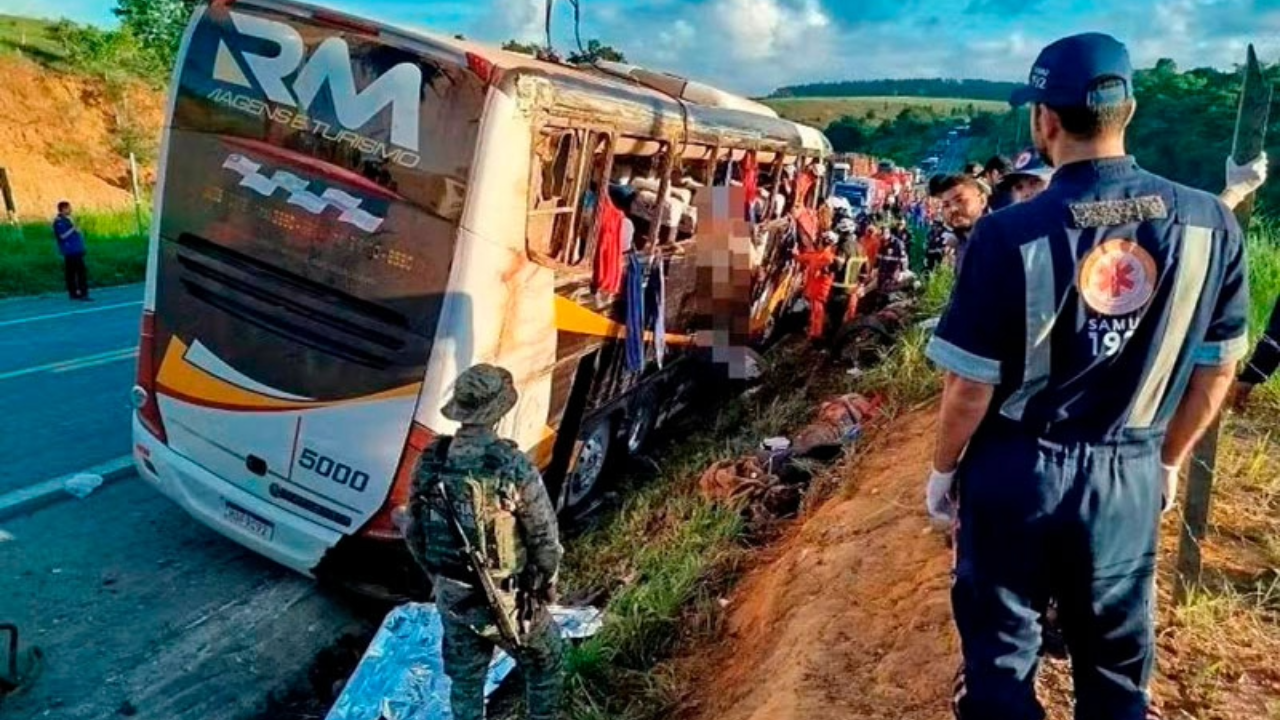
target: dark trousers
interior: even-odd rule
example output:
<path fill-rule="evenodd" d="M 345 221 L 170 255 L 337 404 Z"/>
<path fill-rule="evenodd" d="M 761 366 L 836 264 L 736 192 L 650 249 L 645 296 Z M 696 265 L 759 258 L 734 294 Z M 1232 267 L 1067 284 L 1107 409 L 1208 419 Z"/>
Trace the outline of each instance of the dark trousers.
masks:
<path fill-rule="evenodd" d="M 1041 720 L 1046 716 L 1033 690 L 1042 641 L 1040 618 L 1051 597 L 1057 598 L 1062 631 L 1072 658 L 1077 720 L 1144 720 L 1148 705 L 1147 688 L 1154 662 L 1153 579 L 1162 488 L 1158 440 L 1093 444 L 1055 444 L 1025 436 L 1013 424 L 998 420 L 979 431 L 959 470 L 960 502 L 953 608 L 964 655 L 964 679 L 955 707 L 961 720 Z"/>
<path fill-rule="evenodd" d="M 88 297 L 88 289 L 87 270 L 84 259 L 84 255 L 64 255 L 64 273 L 67 292 L 72 300 Z"/>

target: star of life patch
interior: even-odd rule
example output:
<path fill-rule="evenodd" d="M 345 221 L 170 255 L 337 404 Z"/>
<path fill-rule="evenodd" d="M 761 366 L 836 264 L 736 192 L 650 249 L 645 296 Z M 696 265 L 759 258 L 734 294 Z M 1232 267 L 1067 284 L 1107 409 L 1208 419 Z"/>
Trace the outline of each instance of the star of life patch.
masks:
<path fill-rule="evenodd" d="M 1087 306 L 1095 312 L 1108 316 L 1121 316 L 1131 314 L 1145 307 L 1154 294 L 1158 283 L 1158 273 L 1155 261 L 1149 253 L 1135 242 L 1115 238 L 1105 242 L 1093 249 L 1081 264 L 1077 282 L 1078 289 Z"/>

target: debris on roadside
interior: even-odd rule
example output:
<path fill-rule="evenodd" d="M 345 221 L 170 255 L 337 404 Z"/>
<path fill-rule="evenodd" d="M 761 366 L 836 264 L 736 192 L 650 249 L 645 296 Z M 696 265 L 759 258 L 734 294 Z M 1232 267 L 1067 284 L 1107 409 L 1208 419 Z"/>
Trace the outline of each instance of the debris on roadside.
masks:
<path fill-rule="evenodd" d="M 699 479 L 700 492 L 706 500 L 737 509 L 745 515 L 749 522 L 757 522 L 792 515 L 798 510 L 803 493 L 803 485 L 784 482 L 775 474 L 756 456 L 749 456 L 738 459 L 716 462 Z"/>
<path fill-rule="evenodd" d="M 765 438 L 756 454 L 714 463 L 700 476 L 698 485 L 701 496 L 708 501 L 736 509 L 753 525 L 765 524 L 781 518 L 792 517 L 798 512 L 805 493 L 813 478 L 813 465 L 833 461 L 851 444 L 860 438 L 866 422 L 876 415 L 880 404 L 880 399 L 868 399 L 856 393 L 833 398 L 819 405 L 812 421 L 792 437 Z"/>
<path fill-rule="evenodd" d="M 63 484 L 63 489 L 68 493 L 79 499 L 85 499 L 103 484 L 104 479 L 101 475 L 91 474 L 77 474 L 66 480 Z"/>
<path fill-rule="evenodd" d="M 325 720 L 446 720 L 451 717 L 449 697 L 450 681 L 444 673 L 441 652 L 442 626 L 436 605 L 428 603 L 410 603 L 395 608 L 388 614 Z M 603 625 L 603 611 L 592 607 L 572 608 L 552 606 L 549 611 L 566 639 L 584 639 L 597 633 Z M 515 667 L 514 660 L 499 650 L 490 666 L 485 689 L 486 698 L 490 696 Z"/>

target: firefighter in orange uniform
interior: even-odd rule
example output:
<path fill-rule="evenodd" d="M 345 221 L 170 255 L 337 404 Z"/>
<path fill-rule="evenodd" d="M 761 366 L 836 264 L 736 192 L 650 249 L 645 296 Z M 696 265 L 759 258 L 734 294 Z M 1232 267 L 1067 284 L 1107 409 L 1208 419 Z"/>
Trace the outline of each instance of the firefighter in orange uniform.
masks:
<path fill-rule="evenodd" d="M 821 340 L 825 334 L 826 322 L 826 307 L 834 281 L 832 266 L 836 259 L 834 246 L 836 238 L 834 233 L 828 232 L 820 235 L 815 247 L 800 250 L 796 257 L 805 274 L 803 296 L 810 308 L 810 318 L 808 335 L 811 340 Z"/>

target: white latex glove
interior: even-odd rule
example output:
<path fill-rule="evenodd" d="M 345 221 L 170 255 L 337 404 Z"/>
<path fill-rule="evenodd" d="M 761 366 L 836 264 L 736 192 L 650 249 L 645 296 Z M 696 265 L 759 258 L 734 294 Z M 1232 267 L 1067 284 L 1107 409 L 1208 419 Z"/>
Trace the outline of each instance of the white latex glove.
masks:
<path fill-rule="evenodd" d="M 1162 462 L 1161 466 L 1163 471 L 1164 481 L 1161 513 L 1166 513 L 1175 508 L 1177 504 L 1178 488 L 1179 483 L 1180 467 L 1167 465 Z"/>
<path fill-rule="evenodd" d="M 933 468 L 930 474 L 927 484 L 926 495 L 926 508 L 931 518 L 941 522 L 951 522 L 955 519 L 956 505 L 951 496 L 951 492 L 955 477 L 955 472 L 942 473 Z"/>
<path fill-rule="evenodd" d="M 1226 193 L 1236 197 L 1243 198 L 1256 191 L 1264 185 L 1267 179 L 1268 172 L 1268 160 L 1267 155 L 1264 151 L 1254 160 L 1244 165 L 1236 165 L 1232 157 L 1228 156 L 1226 163 Z"/>

